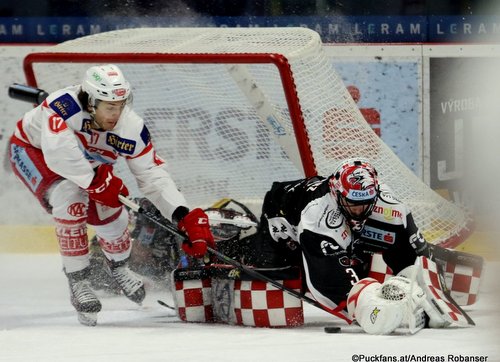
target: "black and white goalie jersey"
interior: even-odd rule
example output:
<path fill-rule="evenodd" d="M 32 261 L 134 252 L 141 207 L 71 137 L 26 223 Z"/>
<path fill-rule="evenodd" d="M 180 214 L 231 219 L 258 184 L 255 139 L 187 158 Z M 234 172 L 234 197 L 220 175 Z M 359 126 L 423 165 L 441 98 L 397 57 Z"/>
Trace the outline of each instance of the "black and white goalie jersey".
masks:
<path fill-rule="evenodd" d="M 418 229 L 408 208 L 394 197 L 390 189 L 384 184 L 380 185 L 378 198 L 371 214 L 365 222 L 360 232 L 352 231 L 338 204 L 336 196 L 331 193 L 327 177 L 315 177 L 288 182 L 275 182 L 265 197 L 263 207 L 263 216 L 267 219 L 270 235 L 276 243 L 297 243 L 302 253 L 302 262 L 308 289 L 319 302 L 331 308 L 343 308 L 346 297 L 352 285 L 358 280 L 367 276 L 372 252 L 381 252 L 387 265 L 396 273 L 415 262 L 416 256 L 427 253 L 427 244 Z"/>

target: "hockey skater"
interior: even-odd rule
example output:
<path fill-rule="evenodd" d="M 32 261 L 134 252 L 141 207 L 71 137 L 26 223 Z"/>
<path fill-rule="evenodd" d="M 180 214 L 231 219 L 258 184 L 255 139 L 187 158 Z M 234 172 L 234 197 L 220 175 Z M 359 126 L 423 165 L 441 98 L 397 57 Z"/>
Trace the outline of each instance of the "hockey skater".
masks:
<path fill-rule="evenodd" d="M 145 299 L 145 290 L 143 280 L 128 268 L 128 260 L 131 253 L 131 245 L 128 227 L 128 213 L 119 201 L 119 194 L 127 196 L 128 190 L 119 177 L 114 174 L 113 166 L 121 156 L 136 179 L 140 191 L 158 208 L 164 217 L 174 222 L 189 238 L 181 247 L 188 254 L 198 258 L 203 257 L 208 245 L 213 245 L 213 237 L 210 231 L 206 214 L 199 207 L 190 211 L 184 198 L 164 167 L 164 162 L 156 153 L 143 120 L 131 109 L 132 97 L 130 84 L 116 65 L 91 66 L 86 72 L 81 84 L 58 90 L 52 93 L 38 106 L 25 114 L 18 123 L 9 145 L 10 162 L 15 173 L 53 217 L 63 266 L 69 283 L 71 302 L 78 314 L 79 321 L 86 325 L 95 325 L 102 305 L 89 284 L 89 246 L 87 234 L 87 224 L 92 225 L 112 276 L 126 297 L 139 304 Z"/>
<path fill-rule="evenodd" d="M 413 266 L 419 256 L 430 257 L 431 245 L 427 243 L 416 225 L 409 209 L 395 197 L 387 186 L 379 183 L 377 172 L 371 164 L 361 159 L 351 159 L 342 163 L 330 177 L 314 177 L 288 182 L 275 182 L 265 196 L 262 212 L 260 233 L 255 236 L 255 247 L 254 264 L 261 267 L 282 266 L 289 264 L 298 264 L 302 266 L 307 289 L 317 301 L 341 318 L 349 321 L 355 316 L 367 333 L 388 334 L 402 322 L 401 305 L 387 313 L 393 316 L 390 326 L 381 318 L 373 328 L 370 324 L 376 320 L 376 314 L 371 314 L 381 300 L 380 293 L 381 285 L 371 278 L 368 282 L 362 278 L 367 278 L 372 253 L 379 252 L 388 266 L 397 274 L 404 270 L 410 274 L 408 267 Z M 408 301 L 420 305 L 424 304 L 422 290 L 415 284 L 396 283 L 398 287 L 412 286 L 407 292 L 421 299 Z M 362 316 L 350 310 L 347 314 L 347 298 L 351 288 L 356 285 L 353 295 L 357 292 L 352 306 L 357 306 L 364 311 Z M 445 322 L 431 309 L 427 312 L 434 318 L 432 326 L 445 326 Z M 370 288 L 362 288 L 371 283 Z"/>

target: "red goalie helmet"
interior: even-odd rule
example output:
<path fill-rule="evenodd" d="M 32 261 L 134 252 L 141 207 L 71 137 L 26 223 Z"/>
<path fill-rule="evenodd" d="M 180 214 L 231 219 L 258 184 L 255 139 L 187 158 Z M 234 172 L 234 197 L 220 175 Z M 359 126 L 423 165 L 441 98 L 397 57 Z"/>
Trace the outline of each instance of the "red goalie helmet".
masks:
<path fill-rule="evenodd" d="M 369 163 L 362 160 L 355 159 L 346 161 L 339 166 L 334 172 L 329 180 L 330 189 L 333 195 L 337 200 L 341 211 L 348 220 L 355 231 L 361 230 L 365 220 L 371 213 L 378 198 L 379 184 L 376 169 Z"/>

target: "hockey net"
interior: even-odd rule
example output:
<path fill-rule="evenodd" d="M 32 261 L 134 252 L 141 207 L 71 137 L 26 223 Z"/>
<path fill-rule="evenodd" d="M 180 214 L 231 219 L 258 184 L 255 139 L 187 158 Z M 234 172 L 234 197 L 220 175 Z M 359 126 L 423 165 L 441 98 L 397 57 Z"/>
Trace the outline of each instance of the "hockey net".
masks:
<path fill-rule="evenodd" d="M 133 108 L 146 122 L 159 155 L 166 159 L 170 173 L 192 206 L 206 206 L 223 197 L 229 197 L 244 202 L 260 202 L 273 181 L 291 180 L 316 174 L 329 176 L 340 161 L 352 157 L 364 157 L 375 165 L 382 180 L 390 185 L 398 197 L 409 205 L 418 224 L 429 241 L 451 246 L 457 245 L 468 231 L 468 217 L 462 210 L 438 195 L 421 182 L 376 135 L 365 121 L 324 51 L 318 34 L 305 28 L 142 28 L 115 31 L 88 36 L 65 42 L 27 56 L 24 65 L 28 84 L 50 91 L 80 82 L 85 70 L 93 64 L 114 63 L 120 66 L 133 87 Z M 125 172 L 123 176 L 129 185 L 134 181 Z M 383 210 L 392 218 L 391 210 Z"/>

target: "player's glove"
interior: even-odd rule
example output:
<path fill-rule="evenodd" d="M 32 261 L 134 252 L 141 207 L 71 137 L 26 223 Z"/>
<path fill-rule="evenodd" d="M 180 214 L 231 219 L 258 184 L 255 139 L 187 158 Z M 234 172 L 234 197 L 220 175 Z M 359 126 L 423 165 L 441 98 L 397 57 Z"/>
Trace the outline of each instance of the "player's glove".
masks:
<path fill-rule="evenodd" d="M 121 179 L 113 174 L 113 166 L 106 164 L 102 164 L 97 169 L 90 185 L 86 190 L 89 194 L 89 198 L 99 203 L 109 207 L 116 208 L 122 205 L 118 198 L 119 195 L 128 196 L 129 194 L 128 190 Z"/>
<path fill-rule="evenodd" d="M 182 248 L 185 253 L 196 258 L 201 258 L 207 253 L 207 243 L 212 249 L 215 245 L 214 238 L 210 230 L 208 217 L 204 211 L 201 208 L 197 208 L 192 210 L 178 222 L 178 228 L 186 234 L 189 240 L 183 241 Z"/>

